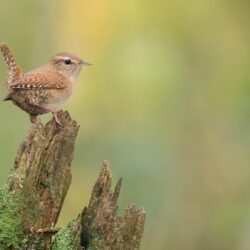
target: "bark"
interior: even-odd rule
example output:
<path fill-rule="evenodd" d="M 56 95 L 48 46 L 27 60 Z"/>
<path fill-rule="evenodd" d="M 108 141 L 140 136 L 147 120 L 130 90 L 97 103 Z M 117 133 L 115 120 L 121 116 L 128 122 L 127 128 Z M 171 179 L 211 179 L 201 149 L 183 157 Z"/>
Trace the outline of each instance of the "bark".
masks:
<path fill-rule="evenodd" d="M 67 112 L 60 112 L 59 117 L 63 126 L 59 127 L 53 119 L 45 125 L 39 123 L 33 126 L 19 149 L 7 183 L 0 191 L 0 249 L 29 249 L 42 250 L 51 249 L 55 250 L 102 249 L 139 249 L 144 227 L 145 213 L 143 209 L 136 209 L 134 205 L 129 205 L 125 211 L 125 215 L 120 217 L 117 213 L 118 206 L 117 202 L 121 186 L 121 178 L 118 182 L 114 191 L 111 190 L 111 173 L 107 160 L 103 164 L 100 174 L 94 186 L 88 207 L 84 208 L 77 218 L 69 222 L 67 226 L 61 229 L 55 228 L 63 203 L 71 182 L 71 164 L 73 159 L 74 147 L 79 125 L 71 118 Z"/>

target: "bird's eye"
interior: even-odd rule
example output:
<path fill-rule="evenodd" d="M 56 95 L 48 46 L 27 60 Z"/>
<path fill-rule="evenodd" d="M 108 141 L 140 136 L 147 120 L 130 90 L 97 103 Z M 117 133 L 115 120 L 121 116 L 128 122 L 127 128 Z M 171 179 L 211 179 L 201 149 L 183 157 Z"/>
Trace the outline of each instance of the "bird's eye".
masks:
<path fill-rule="evenodd" d="M 64 61 L 66 65 L 67 64 L 68 65 L 72 63 L 70 59 L 68 59 Z"/>

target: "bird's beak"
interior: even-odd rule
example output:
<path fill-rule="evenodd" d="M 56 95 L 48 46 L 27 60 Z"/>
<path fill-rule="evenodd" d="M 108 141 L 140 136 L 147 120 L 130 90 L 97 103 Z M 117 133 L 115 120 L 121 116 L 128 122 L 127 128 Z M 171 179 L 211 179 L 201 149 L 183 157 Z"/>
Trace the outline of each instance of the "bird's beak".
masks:
<path fill-rule="evenodd" d="M 82 60 L 81 59 L 80 64 L 86 66 L 91 66 L 92 64 L 88 62 Z"/>

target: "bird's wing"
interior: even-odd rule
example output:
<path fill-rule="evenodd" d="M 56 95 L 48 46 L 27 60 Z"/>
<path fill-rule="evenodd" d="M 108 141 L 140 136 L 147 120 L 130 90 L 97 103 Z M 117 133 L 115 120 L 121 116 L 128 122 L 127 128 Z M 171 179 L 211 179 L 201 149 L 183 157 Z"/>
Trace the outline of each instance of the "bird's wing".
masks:
<path fill-rule="evenodd" d="M 14 81 L 16 82 L 10 86 L 11 91 L 12 90 L 25 90 L 54 89 L 61 89 L 65 88 L 64 79 L 62 75 L 56 74 L 51 75 L 49 74 L 34 73 L 32 74 L 27 74 L 23 75 Z"/>

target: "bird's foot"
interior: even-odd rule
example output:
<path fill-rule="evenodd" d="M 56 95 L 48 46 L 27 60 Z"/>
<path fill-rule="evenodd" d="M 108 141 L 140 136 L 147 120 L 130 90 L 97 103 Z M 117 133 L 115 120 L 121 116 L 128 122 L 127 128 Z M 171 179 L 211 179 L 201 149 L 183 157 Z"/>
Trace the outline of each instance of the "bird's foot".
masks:
<path fill-rule="evenodd" d="M 57 115 L 57 112 L 52 112 L 54 118 L 57 124 L 62 127 L 63 126 L 59 119 Z"/>

